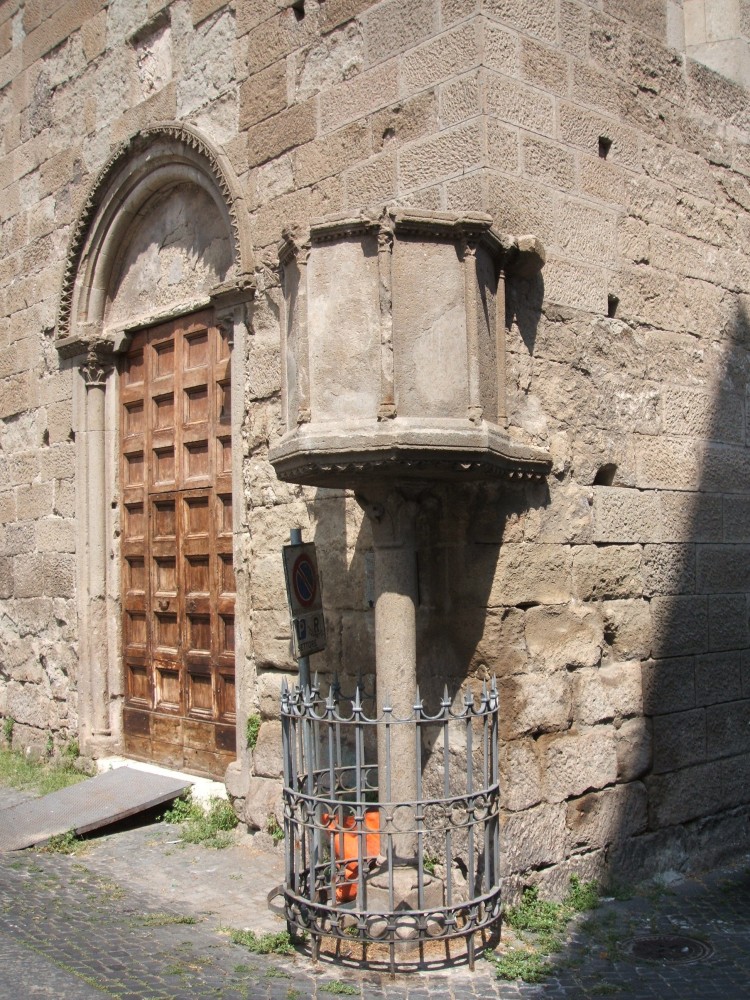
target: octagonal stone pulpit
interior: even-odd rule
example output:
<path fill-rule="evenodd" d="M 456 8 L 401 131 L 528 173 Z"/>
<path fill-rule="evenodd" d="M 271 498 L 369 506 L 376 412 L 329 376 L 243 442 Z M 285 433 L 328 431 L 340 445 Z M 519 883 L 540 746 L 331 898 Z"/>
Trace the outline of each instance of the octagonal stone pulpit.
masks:
<path fill-rule="evenodd" d="M 314 486 L 360 488 L 375 481 L 474 479 L 501 475 L 539 477 L 550 467 L 547 452 L 512 441 L 506 432 L 504 381 L 505 273 L 512 266 L 540 267 L 545 256 L 536 238 L 497 235 L 487 214 L 456 214 L 400 209 L 378 216 L 332 217 L 313 224 L 302 239 L 286 233 L 280 249 L 286 316 L 282 327 L 283 397 L 286 431 L 269 456 L 280 479 Z"/>

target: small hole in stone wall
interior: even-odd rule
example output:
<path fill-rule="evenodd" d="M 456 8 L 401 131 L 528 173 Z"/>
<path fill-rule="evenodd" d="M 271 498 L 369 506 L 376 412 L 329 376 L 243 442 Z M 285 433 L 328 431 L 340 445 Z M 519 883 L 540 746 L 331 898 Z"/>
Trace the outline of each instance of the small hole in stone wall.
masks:
<path fill-rule="evenodd" d="M 612 294 L 608 294 L 607 305 L 607 312 L 608 318 L 614 318 L 616 314 L 617 308 L 619 304 L 619 299 L 616 295 Z"/>
<path fill-rule="evenodd" d="M 68 434 L 68 441 L 73 442 L 75 442 L 75 431 L 71 429 Z"/>
<path fill-rule="evenodd" d="M 296 0 L 292 5 L 292 9 L 295 17 L 297 21 L 301 21 L 305 16 L 305 0 Z"/>
<path fill-rule="evenodd" d="M 50 437 L 49 434 L 49 429 L 44 429 L 42 437 L 42 442 L 44 446 L 49 446 Z"/>
<path fill-rule="evenodd" d="M 593 484 L 595 485 L 612 486 L 617 469 L 617 465 L 614 463 L 606 463 L 599 468 L 594 478 Z"/>
<path fill-rule="evenodd" d="M 600 135 L 598 141 L 598 154 L 600 158 L 606 159 L 612 145 L 612 139 L 606 136 Z"/>

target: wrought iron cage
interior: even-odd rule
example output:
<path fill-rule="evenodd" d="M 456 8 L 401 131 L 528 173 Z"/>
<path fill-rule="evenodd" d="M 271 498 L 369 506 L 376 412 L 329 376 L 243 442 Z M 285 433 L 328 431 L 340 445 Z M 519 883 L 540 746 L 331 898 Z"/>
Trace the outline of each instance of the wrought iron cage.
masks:
<path fill-rule="evenodd" d="M 476 697 L 468 691 L 452 702 L 446 687 L 436 713 L 428 713 L 418 692 L 410 718 L 397 718 L 385 698 L 379 716 L 372 700 L 358 686 L 352 697 L 344 697 L 336 680 L 323 696 L 317 678 L 311 687 L 283 687 L 281 707 L 284 763 L 285 860 L 285 913 L 291 933 L 310 933 L 313 958 L 317 958 L 323 938 L 360 943 L 367 949 L 374 945 L 385 946 L 385 960 L 393 972 L 405 953 L 424 961 L 426 944 L 451 959 L 451 943 L 463 939 L 469 963 L 473 968 L 476 932 L 490 928 L 500 916 L 498 734 L 499 699 L 495 680 Z M 398 750 L 407 731 L 414 755 Z M 397 798 L 406 785 L 411 789 L 407 801 Z"/>

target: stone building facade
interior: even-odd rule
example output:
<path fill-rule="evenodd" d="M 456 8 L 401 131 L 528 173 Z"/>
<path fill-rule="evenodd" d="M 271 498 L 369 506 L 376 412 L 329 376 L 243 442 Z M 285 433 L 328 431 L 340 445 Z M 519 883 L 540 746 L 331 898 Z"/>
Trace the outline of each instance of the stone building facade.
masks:
<path fill-rule="evenodd" d="M 282 432 L 280 333 L 285 318 L 277 249 L 283 233 L 304 232 L 317 217 L 394 209 L 489 214 L 498 233 L 533 234 L 547 258 L 541 270 L 508 274 L 505 316 L 505 419 L 511 440 L 547 451 L 551 467 L 543 478 L 435 488 L 419 536 L 418 656 L 421 685 L 428 700 L 448 685 L 453 696 L 496 673 L 501 686 L 505 872 L 510 886 L 533 882 L 560 892 L 572 871 L 588 877 L 701 867 L 747 847 L 750 788 L 750 430 L 748 285 L 750 274 L 750 96 L 744 84 L 750 9 L 742 0 L 194 0 L 5 0 L 0 6 L 0 603 L 0 711 L 13 746 L 42 749 L 76 739 L 91 757 L 122 750 L 210 774 L 227 772 L 231 791 L 256 825 L 273 805 L 280 772 L 278 705 L 282 677 L 293 677 L 280 548 L 295 525 L 318 544 L 329 644 L 314 664 L 324 674 L 373 677 L 370 527 L 350 493 L 281 483 L 267 457 Z M 263 720 L 254 750 L 246 747 L 246 722 L 254 714 Z"/>

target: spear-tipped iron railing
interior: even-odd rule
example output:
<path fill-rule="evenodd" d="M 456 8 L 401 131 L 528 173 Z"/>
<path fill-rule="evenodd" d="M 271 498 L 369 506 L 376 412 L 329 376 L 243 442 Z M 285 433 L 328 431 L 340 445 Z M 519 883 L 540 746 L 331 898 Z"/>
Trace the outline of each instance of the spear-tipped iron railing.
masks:
<path fill-rule="evenodd" d="M 344 697 L 336 679 L 323 696 L 317 678 L 309 688 L 283 686 L 281 707 L 284 763 L 285 855 L 285 910 L 290 932 L 311 934 L 312 956 L 317 959 L 323 938 L 385 946 L 386 962 L 393 972 L 408 948 L 422 965 L 429 942 L 431 960 L 442 947 L 446 961 L 452 957 L 450 943 L 463 939 L 470 966 L 474 964 L 476 933 L 491 927 L 500 916 L 498 734 L 499 699 L 495 681 L 483 686 L 478 698 L 468 691 L 452 700 L 446 687 L 436 713 L 429 714 L 418 692 L 410 718 L 397 718 L 386 697 L 380 714 L 365 711 L 373 702 L 358 685 L 352 697 Z M 391 746 L 395 726 L 413 728 L 414 761 L 392 761 Z M 406 767 L 414 767 L 415 801 L 400 801 L 392 796 Z"/>

